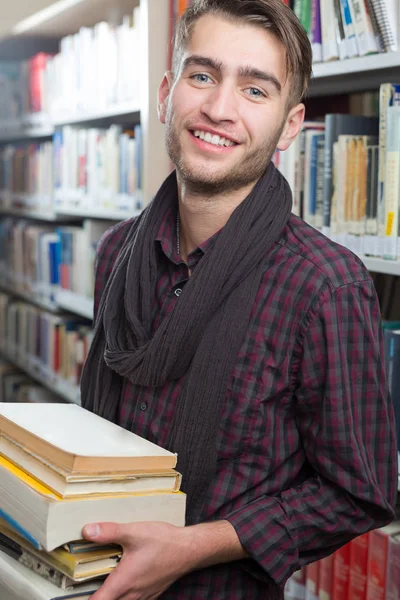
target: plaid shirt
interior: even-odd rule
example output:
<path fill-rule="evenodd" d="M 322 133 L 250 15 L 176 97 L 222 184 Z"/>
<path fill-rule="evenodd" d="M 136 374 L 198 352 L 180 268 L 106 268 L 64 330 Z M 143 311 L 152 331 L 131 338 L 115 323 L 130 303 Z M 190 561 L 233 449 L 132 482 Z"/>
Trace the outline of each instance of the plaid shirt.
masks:
<path fill-rule="evenodd" d="M 188 575 L 174 584 L 161 598 L 180 600 L 250 600 L 281 598 L 284 583 L 293 572 L 308 563 L 323 558 L 357 535 L 390 522 L 393 518 L 397 484 L 397 457 L 393 424 L 394 419 L 385 376 L 379 306 L 371 277 L 359 259 L 346 249 L 332 242 L 298 218 L 292 215 L 279 241 L 265 258 L 265 275 L 253 306 L 249 326 L 227 389 L 217 440 L 218 456 L 217 474 L 210 483 L 204 520 L 227 519 L 233 526 L 251 559 L 212 567 Z M 119 424 L 156 443 L 163 445 L 181 386 L 180 380 L 168 382 L 161 390 L 134 385 L 125 379 L 119 410 Z M 204 254 L 212 251 L 213 238 L 192 252 L 186 265 L 176 252 L 175 214 L 170 213 L 162 225 L 156 240 L 159 274 L 158 285 L 153 304 L 155 329 L 179 300 L 180 292 Z M 99 247 L 96 272 L 95 311 L 130 223 L 122 222 L 106 233 Z"/>

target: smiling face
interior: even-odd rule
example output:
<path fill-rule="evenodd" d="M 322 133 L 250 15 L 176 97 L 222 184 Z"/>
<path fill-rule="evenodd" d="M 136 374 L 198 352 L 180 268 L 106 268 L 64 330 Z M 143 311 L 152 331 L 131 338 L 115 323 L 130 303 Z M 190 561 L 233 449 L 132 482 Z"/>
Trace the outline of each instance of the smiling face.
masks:
<path fill-rule="evenodd" d="M 159 90 L 159 110 L 161 121 L 166 124 L 166 143 L 169 156 L 174 163 L 181 181 L 194 193 L 213 194 L 238 190 L 254 183 L 262 176 L 276 147 L 282 150 L 287 148 L 298 132 L 304 119 L 304 108 L 301 104 L 287 111 L 290 81 L 286 76 L 284 47 L 272 34 L 258 26 L 237 23 L 215 15 L 205 15 L 197 21 L 187 47 L 182 57 L 180 69 L 173 80 L 171 72 L 165 76 Z"/>

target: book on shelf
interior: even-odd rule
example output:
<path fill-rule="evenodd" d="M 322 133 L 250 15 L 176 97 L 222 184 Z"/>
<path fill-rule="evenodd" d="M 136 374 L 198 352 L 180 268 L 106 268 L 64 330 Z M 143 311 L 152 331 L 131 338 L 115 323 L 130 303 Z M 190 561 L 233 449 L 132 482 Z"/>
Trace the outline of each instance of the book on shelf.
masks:
<path fill-rule="evenodd" d="M 354 538 L 350 543 L 349 572 L 349 584 L 348 591 L 349 597 L 355 600 L 365 600 L 366 595 L 368 564 L 369 533 L 367 533 Z"/>
<path fill-rule="evenodd" d="M 308 564 L 306 568 L 305 594 L 305 600 L 318 600 L 319 596 L 320 570 L 321 561 L 315 561 L 315 562 Z"/>
<path fill-rule="evenodd" d="M 389 388 L 394 410 L 395 423 L 398 446 L 398 450 L 400 453 L 400 328 L 398 329 L 384 328 L 384 352 L 385 364 Z"/>
<path fill-rule="evenodd" d="M 386 215 L 386 203 L 387 199 L 386 188 L 386 164 L 387 142 L 388 133 L 387 122 L 387 112 L 389 107 L 400 105 L 400 84 L 385 83 L 380 86 L 379 93 L 379 158 L 377 211 L 378 227 L 378 232 L 379 254 L 384 254 L 385 225 Z"/>
<path fill-rule="evenodd" d="M 2 193 L 2 208 L 29 208 L 34 204 L 42 210 L 49 210 L 53 208 L 51 200 L 54 186 L 52 174 L 53 146 L 52 141 L 14 145 L 10 144 L 0 150 L 0 189 Z"/>
<path fill-rule="evenodd" d="M 95 114 L 117 106 L 139 106 L 141 81 L 138 69 L 132 69 L 132 56 L 139 64 L 141 51 L 140 40 L 140 7 L 135 7 L 132 11 L 122 17 L 117 25 L 101 22 L 91 28 L 83 27 L 75 34 L 66 36 L 60 40 L 59 51 L 55 55 L 43 52 L 39 52 L 24 61 L 0 61 L 0 122 L 15 122 L 20 131 L 28 130 L 22 126 L 28 116 L 44 115 L 45 122 L 55 118 Z"/>
<path fill-rule="evenodd" d="M 93 336 L 93 332 L 86 319 L 66 314 L 62 315 L 53 314 L 24 301 L 19 301 L 14 297 L 8 294 L 0 293 L 0 348 L 5 356 L 19 365 L 38 376 L 40 380 L 51 385 L 56 382 L 64 382 L 71 390 L 76 389 L 79 383 L 82 370 Z"/>
<path fill-rule="evenodd" d="M 350 544 L 346 544 L 335 552 L 333 563 L 333 577 L 332 600 L 347 600 L 348 596 L 349 577 L 350 555 Z"/>
<path fill-rule="evenodd" d="M 104 234 L 114 223 L 110 221 L 98 221 L 85 219 L 82 226 L 83 227 L 73 226 L 66 227 L 62 226 L 57 228 L 57 232 L 60 244 L 58 258 L 59 262 L 58 266 L 60 283 L 60 288 L 68 290 L 87 298 L 93 298 L 94 288 L 95 259 L 97 246 L 101 238 Z"/>
<path fill-rule="evenodd" d="M 397 597 L 400 584 L 400 569 L 398 568 L 400 556 L 400 526 L 398 521 L 384 527 L 370 532 L 369 535 L 369 543 L 366 592 L 366 600 L 374 600 L 378 598 L 386 598 L 391 599 Z"/>
<path fill-rule="evenodd" d="M 400 204 L 400 142 L 399 93 L 400 85 L 390 83 L 381 85 L 377 93 L 353 94 L 343 101 L 338 97 L 343 113 L 329 113 L 304 123 L 303 129 L 286 152 L 275 152 L 274 162 L 286 178 L 292 190 L 293 202 L 293 212 L 303 218 L 311 225 L 360 256 L 376 257 L 394 261 L 400 259 Z M 311 101 L 311 116 L 318 115 L 318 107 Z M 364 110 L 368 115 L 354 114 Z M 334 105 L 334 98 L 328 104 L 329 108 Z M 321 227 L 321 207 L 324 220 Z"/>
<path fill-rule="evenodd" d="M 55 203 L 56 209 L 82 209 L 96 214 L 97 210 L 121 211 L 121 216 L 141 208 L 141 126 L 137 124 L 130 128 L 112 124 L 109 128 L 81 128 L 65 126 L 55 132 L 54 139 L 54 163 Z"/>
<path fill-rule="evenodd" d="M 185 495 L 178 490 L 181 479 L 171 472 L 176 464 L 176 455 L 75 405 L 57 404 L 42 405 L 2 403 L 0 407 L 0 516 L 20 535 L 26 538 L 33 547 L 49 552 L 62 545 L 81 538 L 82 527 L 89 522 L 114 521 L 119 523 L 145 521 L 163 521 L 179 526 L 184 525 L 185 513 Z M 54 481 L 52 470 L 61 478 L 67 474 L 74 482 L 92 484 L 88 493 L 63 497 L 53 491 L 47 483 L 47 479 Z M 168 478 L 174 477 L 176 491 L 151 491 L 151 476 L 155 477 L 160 485 L 163 473 Z M 124 479 L 128 479 L 128 490 L 103 493 L 102 486 L 105 482 L 109 487 L 112 480 L 118 486 Z M 129 491 L 129 481 L 133 484 L 135 476 L 140 479 L 147 483 L 143 492 Z M 23 462 L 23 469 L 15 464 Z M 96 478 L 99 484 L 96 489 Z"/>
<path fill-rule="evenodd" d="M 286 600 L 359 600 L 396 600 L 400 586 L 400 521 L 396 521 L 389 525 L 360 535 L 328 556 L 313 563 L 307 565 L 294 573 L 286 583 L 284 596 Z"/>

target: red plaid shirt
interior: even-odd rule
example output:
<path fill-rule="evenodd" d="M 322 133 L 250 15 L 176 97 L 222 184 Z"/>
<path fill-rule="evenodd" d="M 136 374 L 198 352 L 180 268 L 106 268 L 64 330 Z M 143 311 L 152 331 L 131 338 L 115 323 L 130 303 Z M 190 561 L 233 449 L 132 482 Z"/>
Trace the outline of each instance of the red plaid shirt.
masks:
<path fill-rule="evenodd" d="M 251 559 L 217 566 L 193 573 L 178 581 L 163 595 L 162 599 L 197 600 L 263 600 L 281 597 L 284 583 L 293 572 L 308 563 L 323 558 L 357 535 L 390 522 L 393 518 L 397 484 L 397 458 L 394 430 L 394 418 L 385 376 L 379 306 L 371 277 L 359 259 L 346 249 L 332 242 L 298 218 L 292 215 L 279 241 L 266 257 L 264 278 L 253 306 L 249 326 L 227 389 L 217 440 L 218 454 L 217 474 L 210 483 L 204 520 L 227 519 L 232 524 Z M 164 444 L 181 386 L 181 381 L 170 381 L 161 390 L 138 386 L 125 380 L 119 408 L 119 424 L 160 445 Z M 155 329 L 179 300 L 180 291 L 204 254 L 212 251 L 213 238 L 192 252 L 186 265 L 176 252 L 175 214 L 170 214 L 164 222 L 154 243 L 157 249 L 159 276 L 157 292 L 153 302 Z M 95 311 L 130 223 L 122 221 L 105 235 L 99 247 L 96 272 Z"/>

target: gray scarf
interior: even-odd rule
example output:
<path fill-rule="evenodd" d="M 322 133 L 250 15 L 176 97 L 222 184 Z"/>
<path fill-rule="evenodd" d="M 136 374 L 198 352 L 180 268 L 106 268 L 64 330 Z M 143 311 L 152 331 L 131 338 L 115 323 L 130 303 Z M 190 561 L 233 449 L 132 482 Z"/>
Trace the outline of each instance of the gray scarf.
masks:
<path fill-rule="evenodd" d="M 172 380 L 182 380 L 182 389 L 167 437 L 166 448 L 178 454 L 178 469 L 183 475 L 182 489 L 187 493 L 187 523 L 198 523 L 209 485 L 216 471 L 217 461 L 216 439 L 224 400 L 238 353 L 249 326 L 251 311 L 265 268 L 266 255 L 280 237 L 289 218 L 292 204 L 290 187 L 271 162 L 266 171 L 248 196 L 235 210 L 217 237 L 211 250 L 200 260 L 173 309 L 153 333 L 152 306 L 156 291 L 158 272 L 155 239 L 168 211 L 177 209 L 177 184 L 175 172 L 167 178 L 151 203 L 131 225 L 101 297 L 93 340 L 81 380 L 82 402 L 84 407 L 112 421 L 117 421 L 123 377 L 137 385 L 157 388 Z"/>

